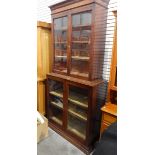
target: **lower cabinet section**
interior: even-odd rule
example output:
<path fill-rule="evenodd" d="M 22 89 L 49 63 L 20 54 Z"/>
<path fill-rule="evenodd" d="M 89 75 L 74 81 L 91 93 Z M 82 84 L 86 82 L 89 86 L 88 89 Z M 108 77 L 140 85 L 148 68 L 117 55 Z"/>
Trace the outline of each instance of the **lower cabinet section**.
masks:
<path fill-rule="evenodd" d="M 104 82 L 101 80 L 95 83 L 96 82 L 92 83 L 81 84 L 78 78 L 76 83 L 75 79 L 74 77 L 74 81 L 71 79 L 68 80 L 67 75 L 62 78 L 56 76 L 48 75 L 47 76 L 47 114 L 49 121 L 49 126 L 79 148 L 80 149 L 88 155 L 91 150 L 96 140 L 98 140 L 99 136 L 99 131 L 95 133 L 93 132 L 95 127 L 96 106 L 98 98 L 99 98 L 97 91 L 98 86 Z M 100 101 L 104 102 L 103 99 L 100 98 Z"/>

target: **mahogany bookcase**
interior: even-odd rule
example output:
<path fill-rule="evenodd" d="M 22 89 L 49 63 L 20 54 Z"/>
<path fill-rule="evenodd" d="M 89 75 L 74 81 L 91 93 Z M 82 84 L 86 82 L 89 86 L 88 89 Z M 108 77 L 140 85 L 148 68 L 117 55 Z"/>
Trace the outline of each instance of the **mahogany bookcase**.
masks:
<path fill-rule="evenodd" d="M 57 4 L 50 6 L 52 19 L 51 29 L 52 29 L 52 54 L 51 60 L 53 63 L 51 72 L 47 76 L 47 88 L 46 92 L 47 100 L 47 115 L 49 122 L 49 126 L 58 133 L 75 145 L 80 149 L 87 154 L 91 152 L 96 141 L 99 139 L 100 131 L 101 114 L 99 114 L 100 109 L 99 105 L 103 105 L 105 100 L 101 92 L 104 82 L 102 79 L 104 48 L 106 28 L 107 10 L 108 0 L 68 0 Z"/>

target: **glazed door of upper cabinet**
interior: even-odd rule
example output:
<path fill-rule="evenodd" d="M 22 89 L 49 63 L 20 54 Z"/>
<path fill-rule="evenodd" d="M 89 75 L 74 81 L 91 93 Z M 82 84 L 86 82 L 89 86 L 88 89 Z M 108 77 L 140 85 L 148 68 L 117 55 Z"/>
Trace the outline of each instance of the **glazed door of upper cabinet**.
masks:
<path fill-rule="evenodd" d="M 86 11 L 82 12 L 74 14 L 71 15 L 72 34 L 71 35 L 71 58 L 70 75 L 75 76 L 79 76 L 83 78 L 89 78 L 90 57 L 91 53 L 91 42 L 92 24 L 92 12 L 90 11 Z"/>
<path fill-rule="evenodd" d="M 58 17 L 54 17 L 53 22 L 54 23 L 53 26 L 53 42 L 54 58 L 54 62 L 53 71 L 56 72 L 63 74 L 67 74 L 67 62 L 68 56 L 67 58 L 68 44 L 68 34 L 69 36 L 68 31 L 69 31 L 68 24 L 69 20 L 68 22 L 68 15 L 66 14 L 67 15 L 63 14 L 65 15 Z"/>

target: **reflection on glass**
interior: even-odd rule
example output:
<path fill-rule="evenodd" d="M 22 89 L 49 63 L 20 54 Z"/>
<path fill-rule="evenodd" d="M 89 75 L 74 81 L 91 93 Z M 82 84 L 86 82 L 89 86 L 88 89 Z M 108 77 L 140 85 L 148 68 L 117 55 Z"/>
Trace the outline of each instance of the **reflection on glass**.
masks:
<path fill-rule="evenodd" d="M 86 109 L 82 109 L 84 108 L 82 107 L 77 104 L 73 102 L 69 102 L 69 109 L 68 110 L 70 114 L 71 115 L 83 121 L 87 121 L 87 110 Z"/>
<path fill-rule="evenodd" d="M 90 32 L 92 31 L 88 30 L 83 30 L 81 31 L 80 40 L 83 41 L 90 41 Z"/>
<path fill-rule="evenodd" d="M 81 14 L 81 25 L 90 25 L 91 23 L 91 13 L 85 13 Z"/>
<path fill-rule="evenodd" d="M 75 14 L 77 15 L 73 15 L 72 18 L 72 22 L 73 28 L 75 26 L 79 26 L 80 24 L 80 14 Z"/>
<path fill-rule="evenodd" d="M 72 57 L 72 61 L 71 64 L 72 62 L 71 71 L 71 75 L 81 76 L 84 77 L 88 78 L 88 77 L 89 71 L 88 73 L 89 69 L 89 65 L 87 60 L 90 60 L 87 58 L 86 57 L 83 61 L 82 58 L 76 58 Z"/>
<path fill-rule="evenodd" d="M 63 83 L 58 81 L 50 80 L 49 83 L 49 96 L 50 94 L 49 99 L 49 116 L 50 120 L 51 120 L 60 125 L 62 125 L 62 116 L 63 112 L 62 114 L 63 110 L 62 112 L 63 106 Z"/>
<path fill-rule="evenodd" d="M 78 87 L 73 86 L 69 86 L 69 99 L 73 100 L 72 101 L 72 102 L 76 102 L 77 104 L 80 103 L 81 103 L 88 106 L 88 89 L 86 89 Z"/>
<path fill-rule="evenodd" d="M 68 21 L 67 17 L 63 17 L 62 20 L 62 27 L 67 28 Z"/>
<path fill-rule="evenodd" d="M 50 116 L 50 120 L 51 120 L 60 125 L 62 125 L 62 111 L 61 110 L 54 107 L 51 107 L 50 109 L 52 112 L 51 111 L 52 115 Z"/>
<path fill-rule="evenodd" d="M 83 139 L 83 141 L 86 137 L 86 123 L 81 121 L 69 114 L 68 115 L 68 124 L 67 129 L 74 134 L 79 137 Z"/>
<path fill-rule="evenodd" d="M 92 16 L 90 12 L 84 12 L 82 13 L 73 15 L 72 18 L 72 25 L 73 27 L 80 26 L 91 25 L 92 19 L 91 21 Z"/>

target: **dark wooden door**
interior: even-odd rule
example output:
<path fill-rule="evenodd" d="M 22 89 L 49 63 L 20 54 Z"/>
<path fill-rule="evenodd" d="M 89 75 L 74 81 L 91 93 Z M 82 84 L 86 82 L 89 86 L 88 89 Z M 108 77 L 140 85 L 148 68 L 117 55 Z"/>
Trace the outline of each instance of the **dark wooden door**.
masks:
<path fill-rule="evenodd" d="M 89 116 L 88 110 L 89 106 L 90 92 L 89 88 L 83 85 L 80 85 L 76 83 L 68 82 L 67 83 L 67 90 L 68 94 L 66 110 L 66 129 L 70 134 L 78 139 L 84 143 L 87 141 L 87 137 L 88 123 L 89 122 L 88 117 L 89 119 L 88 114 Z"/>

